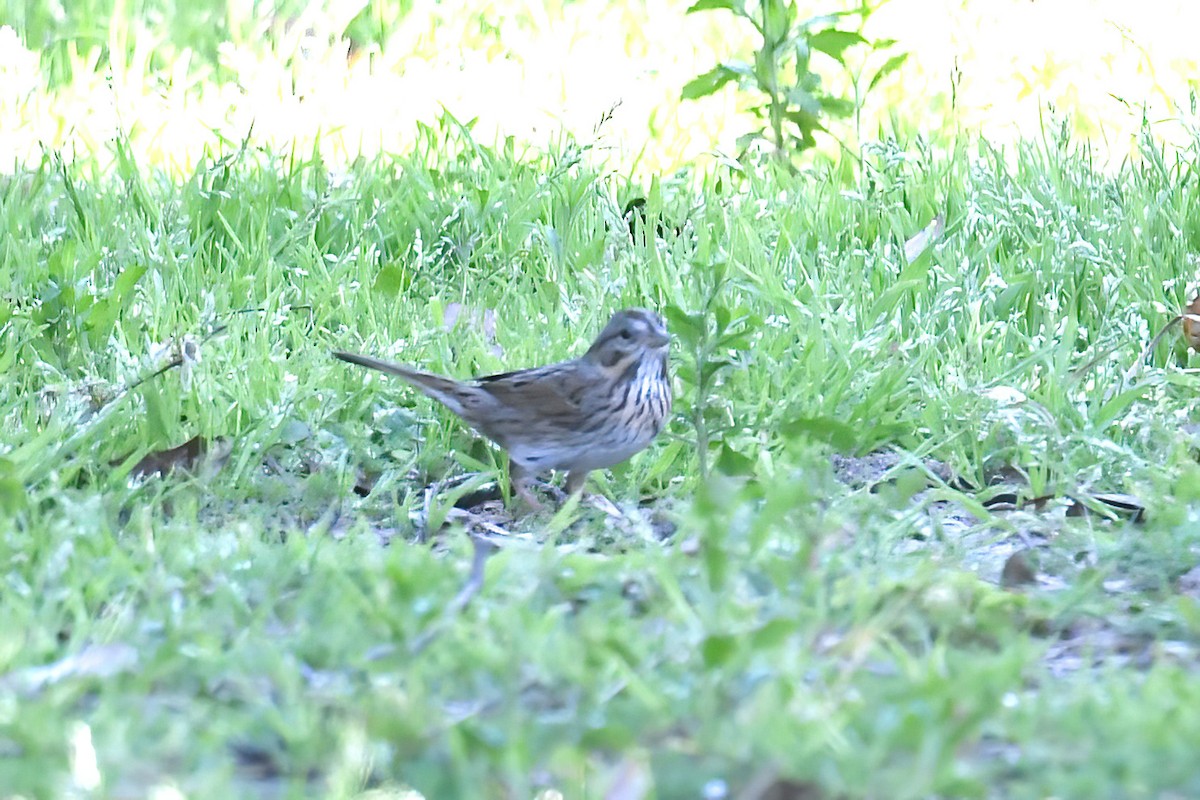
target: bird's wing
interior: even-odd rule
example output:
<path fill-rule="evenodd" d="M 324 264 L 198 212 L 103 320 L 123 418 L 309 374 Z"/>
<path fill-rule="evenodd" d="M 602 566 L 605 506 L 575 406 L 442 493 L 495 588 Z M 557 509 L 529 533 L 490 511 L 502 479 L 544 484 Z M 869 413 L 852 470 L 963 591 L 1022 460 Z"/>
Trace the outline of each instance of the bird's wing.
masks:
<path fill-rule="evenodd" d="M 491 395 L 502 405 L 529 415 L 531 419 L 540 418 L 573 428 L 587 416 L 586 398 L 588 382 L 582 376 L 579 362 L 565 362 L 560 364 L 475 378 L 476 384 Z"/>

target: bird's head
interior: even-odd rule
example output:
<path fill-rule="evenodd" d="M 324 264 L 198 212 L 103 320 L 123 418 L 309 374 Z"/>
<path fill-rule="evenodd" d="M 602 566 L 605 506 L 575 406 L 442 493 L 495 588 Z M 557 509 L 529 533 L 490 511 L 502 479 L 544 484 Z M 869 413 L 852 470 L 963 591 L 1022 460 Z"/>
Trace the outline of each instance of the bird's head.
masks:
<path fill-rule="evenodd" d="M 636 308 L 617 311 L 592 344 L 584 358 L 606 369 L 625 369 L 632 363 L 651 357 L 665 358 L 670 339 L 664 321 L 656 314 L 645 309 Z"/>

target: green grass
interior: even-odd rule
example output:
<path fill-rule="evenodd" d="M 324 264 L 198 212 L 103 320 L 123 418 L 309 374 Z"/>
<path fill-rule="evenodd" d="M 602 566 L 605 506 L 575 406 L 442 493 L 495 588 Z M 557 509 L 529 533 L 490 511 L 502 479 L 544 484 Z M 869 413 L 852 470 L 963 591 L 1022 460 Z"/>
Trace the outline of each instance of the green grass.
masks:
<path fill-rule="evenodd" d="M 1141 359 L 1151 339 L 1196 294 L 1200 244 L 1200 137 L 1168 157 L 1147 133 L 1138 159 L 1110 172 L 1094 167 L 1092 151 L 1054 130 L 1012 148 L 902 136 L 867 147 L 861 166 L 819 164 L 795 175 L 767 166 L 710 166 L 645 180 L 607 160 L 602 138 L 535 146 L 484 136 L 449 115 L 412 131 L 412 151 L 327 163 L 322 141 L 275 150 L 254 143 L 215 145 L 193 172 L 143 162 L 130 137 L 71 160 L 54 151 L 0 180 L 0 797 L 297 796 L 554 797 L 764 797 L 763 786 L 821 797 L 1188 797 L 1200 794 L 1193 744 L 1200 738 L 1200 471 L 1191 424 L 1198 408 L 1195 360 L 1172 333 Z M 577 356 L 615 309 L 633 304 L 664 310 L 674 331 L 675 418 L 652 448 L 590 482 L 624 511 L 618 520 L 589 508 L 507 521 L 470 603 L 461 603 L 477 554 L 444 481 L 472 473 L 502 479 L 502 455 L 416 391 L 332 360 L 330 348 L 360 349 L 461 377 Z M 134 478 L 137 460 L 198 436 L 229 453 L 189 474 Z M 1116 491 L 1140 500 L 1146 520 L 1067 513 Z M 1001 567 L 1018 550 L 1038 568 L 1038 583 L 1002 589 Z M 939 214 L 947 221 L 942 239 L 909 263 L 903 245 Z M 29 9 L 21 25 L 66 47 L 75 39 Z M 644 194 L 650 233 L 631 236 L 621 209 Z M 156 375 L 186 339 L 201 357 Z M 647 792 L 607 793 L 640 776 Z M 95 29 L 111 31 L 96 3 Z"/>
<path fill-rule="evenodd" d="M 1069 142 L 1049 140 L 1002 155 L 983 146 L 939 156 L 895 142 L 873 151 L 858 182 L 819 168 L 794 177 L 766 169 L 650 186 L 649 214 L 681 232 L 632 240 L 618 210 L 636 188 L 596 170 L 585 146 L 524 153 L 481 145 L 448 119 L 411 156 L 365 160 L 332 177 L 320 161 L 242 149 L 177 184 L 125 159 L 111 176 L 45 163 L 6 178 L 0 215 L 4 531 L 0 648 L 0 785 L 21 796 L 60 795 L 71 785 L 70 739 L 79 722 L 90 727 L 105 796 L 136 796 L 168 783 L 190 796 L 269 792 L 347 796 L 367 787 L 412 787 L 429 797 L 600 796 L 621 768 L 650 774 L 658 797 L 697 797 L 710 780 L 738 788 L 773 772 L 838 796 L 1189 796 L 1200 784 L 1187 752 L 1200 733 L 1197 598 L 1173 583 L 1194 565 L 1200 474 L 1185 426 L 1196 406 L 1196 379 L 1170 338 L 1135 377 L 1126 376 L 1147 340 L 1186 299 L 1187 263 L 1199 244 L 1195 158 L 1099 175 Z M 422 397 L 329 359 L 329 347 L 359 347 L 460 376 L 577 355 L 613 309 L 638 303 L 669 310 L 676 329 L 677 416 L 656 446 L 595 482 L 627 509 L 624 524 L 580 511 L 555 535 L 527 517 L 487 564 L 483 589 L 464 610 L 451 604 L 468 576 L 472 547 L 458 522 L 418 545 L 426 482 L 501 462 L 494 451 Z M 1124 490 L 1146 503 L 1145 524 L 1063 516 L 1064 506 L 993 513 L 938 480 L 922 495 L 930 456 L 979 485 L 1001 465 L 1027 473 L 1022 497 Z M 233 452 L 216 475 L 129 480 L 133 459 L 194 437 L 229 437 Z M 829 453 L 904 452 L 890 479 L 872 489 L 835 480 Z M 186 381 L 177 369 L 120 392 L 155 368 L 154 346 L 217 326 Z M 1018 593 L 997 587 L 1000 562 L 1014 545 L 1034 547 L 1045 582 Z M 40 684 L 29 670 L 103 645 L 116 674 L 75 673 Z M 906 265 L 902 243 L 941 211 L 948 230 L 932 251 Z M 497 355 L 481 324 L 444 329 L 442 309 L 495 310 Z M 383 470 L 370 497 L 352 494 L 357 467 Z M 698 419 L 705 421 L 707 480 L 695 448 Z M 676 528 L 664 539 L 650 525 L 652 510 Z M 967 521 L 941 500 L 978 510 Z"/>

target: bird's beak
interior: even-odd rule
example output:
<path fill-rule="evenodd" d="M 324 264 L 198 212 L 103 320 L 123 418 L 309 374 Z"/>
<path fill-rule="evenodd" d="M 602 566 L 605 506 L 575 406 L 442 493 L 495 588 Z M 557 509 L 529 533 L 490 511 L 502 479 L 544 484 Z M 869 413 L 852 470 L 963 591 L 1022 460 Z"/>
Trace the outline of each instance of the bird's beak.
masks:
<path fill-rule="evenodd" d="M 650 337 L 649 342 L 652 347 L 657 349 L 664 348 L 670 343 L 670 337 L 665 329 L 659 329 L 654 331 Z"/>

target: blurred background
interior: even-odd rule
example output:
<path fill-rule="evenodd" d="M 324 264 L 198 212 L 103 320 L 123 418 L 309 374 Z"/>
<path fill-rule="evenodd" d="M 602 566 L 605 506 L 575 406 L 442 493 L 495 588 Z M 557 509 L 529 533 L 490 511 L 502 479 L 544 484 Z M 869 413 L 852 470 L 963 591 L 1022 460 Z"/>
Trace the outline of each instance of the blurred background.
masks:
<path fill-rule="evenodd" d="M 117 134 L 126 135 L 138 161 L 185 174 L 203 157 L 244 141 L 280 151 L 318 152 L 332 166 L 379 151 L 402 152 L 412 146 L 419 123 L 433 123 L 444 110 L 472 128 L 476 140 L 490 144 L 508 138 L 537 147 L 565 134 L 589 141 L 612 168 L 628 174 L 657 174 L 738 150 L 736 138 L 747 129 L 747 99 L 732 83 L 698 100 L 680 101 L 682 86 L 720 61 L 753 54 L 754 29 L 724 10 L 687 14 L 690 2 L 658 0 L 438 3 L 433 0 L 253 3 L 236 0 L 7 0 L 0 23 L 0 164 L 40 161 L 44 148 L 107 159 Z M 1184 0 L 892 0 L 876 7 L 860 26 L 867 39 L 896 39 L 886 57 L 905 52 L 908 58 L 864 96 L 860 114 L 818 138 L 817 156 L 837 156 L 841 147 L 895 133 L 923 135 L 936 143 L 979 132 L 996 144 L 1038 135 L 1047 116 L 1093 144 L 1098 163 L 1117 163 L 1136 152 L 1136 135 L 1145 119 L 1166 147 L 1187 141 L 1200 58 L 1194 44 L 1200 10 Z M 812 66 L 831 93 L 845 95 L 886 56 L 860 48 L 846 53 L 845 65 L 815 53 Z M 802 17 L 847 7 L 825 2 L 799 4 Z"/>

